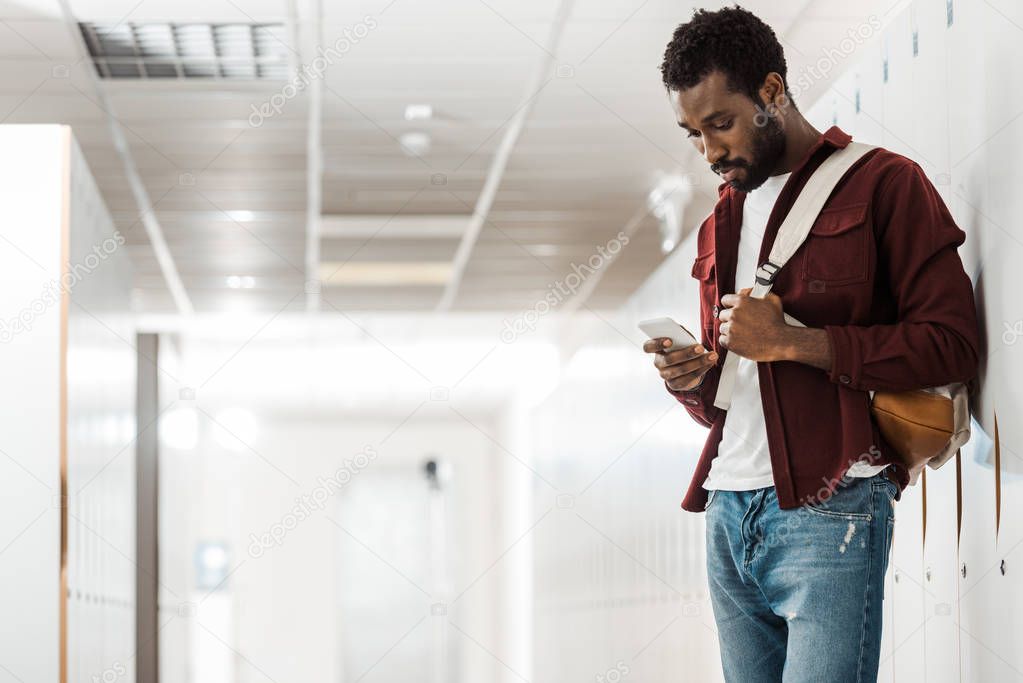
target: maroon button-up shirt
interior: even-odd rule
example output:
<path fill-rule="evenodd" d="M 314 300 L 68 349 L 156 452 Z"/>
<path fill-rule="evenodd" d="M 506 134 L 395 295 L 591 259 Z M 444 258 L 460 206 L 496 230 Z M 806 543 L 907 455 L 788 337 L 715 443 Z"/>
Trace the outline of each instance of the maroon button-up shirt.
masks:
<path fill-rule="evenodd" d="M 869 415 L 869 390 L 909 390 L 972 380 L 978 368 L 980 336 L 972 285 L 956 250 L 966 239 L 920 166 L 905 157 L 883 149 L 870 151 L 847 172 L 827 201 L 805 242 L 776 276 L 772 292 L 780 297 L 784 311 L 808 326 L 826 330 L 834 357 L 830 372 L 794 361 L 759 362 L 758 370 L 773 476 L 780 508 L 793 508 L 833 493 L 850 464 L 867 458 L 872 465 L 890 463 L 902 489 L 910 479 Z M 703 512 L 708 492 L 702 488 L 718 450 L 727 413 L 713 405 L 721 369 L 728 350 L 718 345 L 720 296 L 754 284 L 734 282 L 744 194 L 725 183 L 719 187 L 719 202 L 699 229 L 697 255 L 691 274 L 700 282 L 702 345 L 719 353 L 718 361 L 695 390 L 671 392 L 698 423 L 711 428 L 682 505 L 687 511 Z M 782 190 L 767 222 L 758 263 L 766 261 L 778 228 L 810 175 L 834 149 L 845 147 L 852 138 L 835 125 L 825 132 L 795 169 Z"/>

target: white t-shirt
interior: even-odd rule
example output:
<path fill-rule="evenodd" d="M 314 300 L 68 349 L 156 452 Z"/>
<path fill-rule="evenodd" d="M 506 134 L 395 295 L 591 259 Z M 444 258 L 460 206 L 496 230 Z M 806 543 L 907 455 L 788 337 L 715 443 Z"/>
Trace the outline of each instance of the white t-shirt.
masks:
<path fill-rule="evenodd" d="M 745 490 L 774 486 L 774 484 L 759 382 L 757 363 L 740 356 L 730 406 L 727 412 L 721 440 L 707 479 L 703 485 L 704 489 Z M 743 207 L 735 283 L 736 291 L 754 284 L 760 249 L 769 216 L 781 191 L 792 173 L 769 177 L 758 189 L 747 194 Z M 850 477 L 871 476 L 885 467 L 856 463 L 846 472 Z"/>

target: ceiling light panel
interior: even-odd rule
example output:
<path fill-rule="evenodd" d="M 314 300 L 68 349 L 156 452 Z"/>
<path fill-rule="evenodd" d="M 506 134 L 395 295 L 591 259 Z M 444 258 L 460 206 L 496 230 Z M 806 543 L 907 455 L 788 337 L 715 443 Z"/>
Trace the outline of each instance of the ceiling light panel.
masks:
<path fill-rule="evenodd" d="M 396 262 L 392 261 L 343 261 L 341 262 L 322 262 L 319 267 L 319 274 L 322 284 L 330 286 L 440 286 L 447 282 L 451 273 L 451 263 L 447 261 Z"/>
<path fill-rule="evenodd" d="M 282 80 L 288 77 L 288 47 L 284 41 L 285 29 L 282 24 L 215 24 L 121 23 L 117 24 L 81 23 L 80 28 L 97 71 L 102 78 L 123 79 L 153 79 L 158 78 L 250 80 L 265 79 Z"/>

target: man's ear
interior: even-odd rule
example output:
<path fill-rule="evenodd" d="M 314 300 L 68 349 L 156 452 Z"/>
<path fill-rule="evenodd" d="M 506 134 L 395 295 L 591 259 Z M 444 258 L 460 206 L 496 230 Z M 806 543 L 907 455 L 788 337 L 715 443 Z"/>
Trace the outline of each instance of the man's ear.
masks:
<path fill-rule="evenodd" d="M 765 79 L 763 84 L 760 89 L 759 94 L 763 100 L 761 104 L 765 107 L 772 104 L 781 104 L 779 98 L 785 94 L 785 85 L 783 80 L 779 74 L 775 72 L 770 72 Z"/>

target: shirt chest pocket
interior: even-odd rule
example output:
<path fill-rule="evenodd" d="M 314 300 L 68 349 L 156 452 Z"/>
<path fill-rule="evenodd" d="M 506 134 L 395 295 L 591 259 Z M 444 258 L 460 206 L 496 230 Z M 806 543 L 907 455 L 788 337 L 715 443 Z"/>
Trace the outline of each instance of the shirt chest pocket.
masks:
<path fill-rule="evenodd" d="M 802 247 L 802 280 L 812 282 L 817 282 L 832 286 L 866 282 L 869 275 L 870 237 L 871 231 L 867 223 L 867 203 L 825 209 L 820 213 Z"/>

